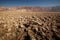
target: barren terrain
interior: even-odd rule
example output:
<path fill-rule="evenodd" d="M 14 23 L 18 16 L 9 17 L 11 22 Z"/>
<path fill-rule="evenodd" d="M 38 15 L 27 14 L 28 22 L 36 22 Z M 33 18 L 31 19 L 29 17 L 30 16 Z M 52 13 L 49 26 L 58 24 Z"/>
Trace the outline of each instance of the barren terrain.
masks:
<path fill-rule="evenodd" d="M 60 40 L 60 12 L 29 12 L 23 11 L 15 10 L 13 11 L 0 11 L 0 40 Z"/>

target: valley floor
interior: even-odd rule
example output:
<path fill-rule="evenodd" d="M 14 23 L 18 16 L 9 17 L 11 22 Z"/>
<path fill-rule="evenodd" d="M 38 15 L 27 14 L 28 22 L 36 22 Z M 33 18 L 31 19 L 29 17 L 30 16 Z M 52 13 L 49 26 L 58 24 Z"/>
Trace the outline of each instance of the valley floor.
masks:
<path fill-rule="evenodd" d="M 0 14 L 0 40 L 60 40 L 60 12 L 27 12 L 13 11 L 1 11 Z"/>

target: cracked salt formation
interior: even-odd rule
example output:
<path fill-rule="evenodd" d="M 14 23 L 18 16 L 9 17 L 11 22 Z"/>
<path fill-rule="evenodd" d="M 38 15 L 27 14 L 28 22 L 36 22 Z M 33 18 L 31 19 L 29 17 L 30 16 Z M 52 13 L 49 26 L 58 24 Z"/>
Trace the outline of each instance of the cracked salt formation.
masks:
<path fill-rule="evenodd" d="M 57 40 L 58 37 L 58 40 L 60 39 L 60 32 L 59 34 L 60 31 L 59 31 L 57 26 L 56 25 L 55 15 L 54 17 L 50 16 L 39 16 L 41 17 L 33 16 L 24 16 L 26 17 L 19 16 L 21 17 L 8 16 L 9 17 L 4 18 L 6 17 L 0 17 L 0 40 Z"/>

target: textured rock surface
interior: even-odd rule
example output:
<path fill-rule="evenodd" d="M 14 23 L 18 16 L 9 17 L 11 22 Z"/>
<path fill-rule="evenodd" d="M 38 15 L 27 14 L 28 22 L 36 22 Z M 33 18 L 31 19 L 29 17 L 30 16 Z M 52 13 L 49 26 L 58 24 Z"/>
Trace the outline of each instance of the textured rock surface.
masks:
<path fill-rule="evenodd" d="M 22 16 L 17 17 L 13 16 L 8 16 L 10 17 L 7 16 L 3 17 L 5 16 L 1 17 L 0 15 L 0 40 L 59 40 L 60 38 L 60 29 L 58 29 L 57 25 L 56 27 L 56 22 L 55 17 L 51 16 L 42 16 L 38 17 L 34 16 L 26 16 L 22 17 Z"/>

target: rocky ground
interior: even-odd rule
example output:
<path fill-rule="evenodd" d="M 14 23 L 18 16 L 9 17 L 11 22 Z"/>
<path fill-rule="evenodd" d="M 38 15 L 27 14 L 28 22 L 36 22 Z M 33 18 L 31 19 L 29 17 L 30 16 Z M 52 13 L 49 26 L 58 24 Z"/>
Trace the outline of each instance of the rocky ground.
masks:
<path fill-rule="evenodd" d="M 25 17 L 21 16 L 18 17 L 14 16 L 2 16 L 4 17 L 0 16 L 0 40 L 60 40 L 60 28 L 58 27 L 57 27 L 56 23 L 57 25 L 56 18 L 55 16 L 39 16 L 41 17 L 33 16 L 23 16 Z"/>

